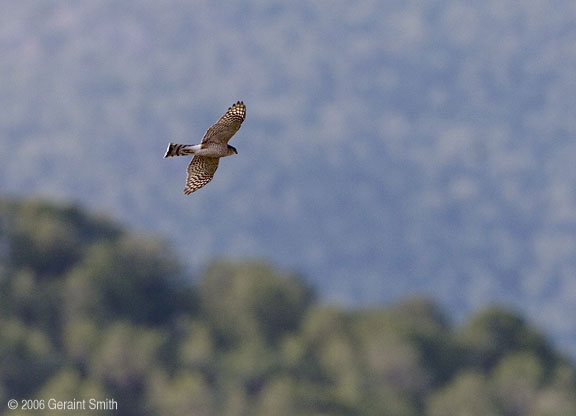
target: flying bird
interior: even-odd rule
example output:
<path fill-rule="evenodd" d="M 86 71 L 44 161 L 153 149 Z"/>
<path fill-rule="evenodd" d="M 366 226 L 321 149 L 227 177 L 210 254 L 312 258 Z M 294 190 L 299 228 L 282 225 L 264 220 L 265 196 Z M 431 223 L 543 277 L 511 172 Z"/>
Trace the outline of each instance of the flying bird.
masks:
<path fill-rule="evenodd" d="M 187 168 L 187 177 L 184 192 L 187 196 L 201 188 L 211 181 L 218 167 L 220 158 L 232 155 L 238 153 L 236 149 L 228 144 L 228 142 L 241 126 L 246 114 L 246 107 L 241 100 L 231 106 L 219 120 L 207 130 L 200 144 L 194 145 L 189 145 L 169 143 L 165 156 L 165 158 L 179 156 L 195 155 Z"/>

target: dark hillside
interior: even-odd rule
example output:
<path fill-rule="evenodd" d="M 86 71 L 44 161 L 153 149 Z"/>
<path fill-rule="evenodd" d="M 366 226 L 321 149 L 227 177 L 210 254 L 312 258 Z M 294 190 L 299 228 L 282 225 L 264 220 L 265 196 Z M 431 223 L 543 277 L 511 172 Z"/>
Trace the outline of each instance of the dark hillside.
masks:
<path fill-rule="evenodd" d="M 77 408 L 60 414 L 88 414 L 91 399 L 107 406 L 89 414 L 110 414 L 110 409 L 123 415 L 307 415 L 394 415 L 398 416 L 467 414 L 564 415 L 576 413 L 576 370 L 536 328 L 518 314 L 503 308 L 488 308 L 455 327 L 440 307 L 425 299 L 410 299 L 385 308 L 351 309 L 323 304 L 305 281 L 262 262 L 219 261 L 208 265 L 192 286 L 167 246 L 154 238 L 133 234 L 120 224 L 88 214 L 77 208 L 36 201 L 1 201 L 0 208 L 3 257 L 0 267 L 0 404 L 0 414 L 23 415 L 31 411 L 7 410 L 8 399 L 34 399 L 41 408 L 33 413 L 51 415 L 57 402 L 71 403 Z"/>

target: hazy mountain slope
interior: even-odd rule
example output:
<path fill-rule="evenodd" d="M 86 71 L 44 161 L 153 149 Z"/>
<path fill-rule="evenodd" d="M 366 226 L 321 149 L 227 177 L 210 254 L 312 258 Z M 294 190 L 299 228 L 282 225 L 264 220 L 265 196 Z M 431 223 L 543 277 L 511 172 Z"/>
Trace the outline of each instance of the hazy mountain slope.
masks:
<path fill-rule="evenodd" d="M 0 190 L 5 193 L 38 194 L 78 200 L 96 209 L 109 210 L 138 226 L 165 234 L 195 266 L 214 256 L 269 258 L 317 278 L 323 294 L 333 299 L 362 302 L 389 300 L 412 291 L 432 293 L 459 314 L 494 300 L 512 302 L 530 313 L 566 344 L 575 337 L 576 277 L 575 119 L 576 6 L 568 1 L 491 1 L 375 2 L 313 1 L 278 2 L 248 1 L 225 4 L 206 2 L 99 1 L 76 3 L 51 1 L 21 3 L 12 0 L 1 16 L 0 151 Z M 168 139 L 197 143 L 207 127 L 237 98 L 248 104 L 247 121 L 233 141 L 240 155 L 224 160 L 211 186 L 188 198 L 182 194 L 186 160 L 161 160 Z"/>

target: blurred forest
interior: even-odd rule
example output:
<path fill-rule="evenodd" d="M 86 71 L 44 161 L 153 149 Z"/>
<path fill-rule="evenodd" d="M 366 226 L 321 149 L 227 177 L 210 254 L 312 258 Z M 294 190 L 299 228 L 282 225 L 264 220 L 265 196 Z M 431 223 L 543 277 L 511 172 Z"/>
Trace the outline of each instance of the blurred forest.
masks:
<path fill-rule="evenodd" d="M 572 0 L 429 0 L 329 0 L 245 0 L 225 2 L 166 0 L 91 0 L 4 0 L 0 21 L 0 156 L 0 193 L 24 198 L 42 196 L 55 200 L 79 202 L 156 235 L 169 236 L 186 267 L 196 274 L 212 258 L 264 258 L 283 268 L 302 270 L 323 299 L 359 305 L 392 303 L 415 291 L 440 303 L 450 316 L 462 319 L 496 301 L 517 307 L 576 357 L 576 122 L 576 3 Z M 247 103 L 247 120 L 232 142 L 240 154 L 223 161 L 212 184 L 189 199 L 182 194 L 186 160 L 161 160 L 168 140 L 195 143 L 228 106 L 240 98 Z"/>
<path fill-rule="evenodd" d="M 261 262 L 215 261 L 191 283 L 169 245 L 156 238 L 137 234 L 100 215 L 89 214 L 75 206 L 58 205 L 44 201 L 2 199 L 0 209 L 0 413 L 13 416 L 32 413 L 6 410 L 7 400 L 13 398 L 72 400 L 112 398 L 118 402 L 118 415 L 311 416 L 329 415 L 370 416 L 462 415 L 559 416 L 576 414 L 576 374 L 574 366 L 557 352 L 552 343 L 519 314 L 501 307 L 486 308 L 456 327 L 437 305 L 425 299 L 409 299 L 388 307 L 349 309 L 319 302 L 313 289 L 302 278 Z M 54 411 L 33 411 L 37 415 L 50 414 Z M 79 414 L 75 410 L 58 414 Z M 91 415 L 112 413 L 91 411 Z"/>

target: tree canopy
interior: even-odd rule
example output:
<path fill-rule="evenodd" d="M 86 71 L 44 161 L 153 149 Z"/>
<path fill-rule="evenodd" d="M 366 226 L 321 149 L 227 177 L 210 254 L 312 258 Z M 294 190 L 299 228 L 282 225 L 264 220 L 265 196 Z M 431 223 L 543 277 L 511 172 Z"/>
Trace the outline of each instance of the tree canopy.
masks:
<path fill-rule="evenodd" d="M 20 415 L 26 411 L 10 411 L 4 406 L 9 399 L 65 400 L 114 399 L 122 415 L 250 415 L 305 416 L 338 415 L 395 416 L 464 414 L 545 416 L 576 414 L 576 370 L 539 331 L 517 313 L 502 307 L 488 308 L 456 326 L 430 299 L 415 298 L 384 307 L 354 309 L 321 303 L 305 279 L 261 261 L 216 260 L 195 277 L 188 277 L 167 244 L 155 237 L 138 235 L 105 218 L 87 213 L 77 206 L 62 206 L 42 201 L 1 201 L 0 206 L 0 392 L 1 414 Z M 48 408 L 34 412 L 40 414 L 52 414 Z"/>

